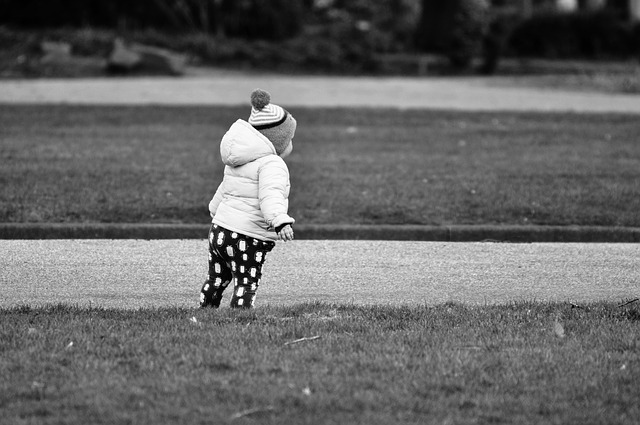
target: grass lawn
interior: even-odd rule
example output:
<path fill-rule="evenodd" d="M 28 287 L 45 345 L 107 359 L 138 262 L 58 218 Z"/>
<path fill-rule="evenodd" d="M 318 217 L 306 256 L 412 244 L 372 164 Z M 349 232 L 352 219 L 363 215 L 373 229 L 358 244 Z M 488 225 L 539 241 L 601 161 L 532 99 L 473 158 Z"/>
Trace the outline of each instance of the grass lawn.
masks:
<path fill-rule="evenodd" d="M 636 424 L 640 413 L 640 312 L 637 300 L 622 305 L 597 303 L 581 306 L 557 303 L 519 303 L 497 306 L 470 306 L 448 303 L 432 307 L 416 306 L 407 307 L 304 304 L 288 307 L 264 306 L 250 311 L 173 309 L 115 310 L 67 306 L 19 307 L 0 310 L 0 406 L 6 423 L 124 424 L 189 423 L 335 424 L 500 423 L 537 424 Z"/>
<path fill-rule="evenodd" d="M 516 224 L 640 226 L 640 142 L 640 121 L 633 115 L 606 115 L 488 112 L 484 113 L 415 110 L 294 108 L 293 112 L 299 123 L 293 155 L 287 160 L 291 171 L 292 191 L 290 202 L 291 214 L 302 224 Z M 223 174 L 218 149 L 219 139 L 234 120 L 248 117 L 247 107 L 180 107 L 24 106 L 0 105 L 0 222 L 130 222 L 207 223 L 207 204 Z"/>

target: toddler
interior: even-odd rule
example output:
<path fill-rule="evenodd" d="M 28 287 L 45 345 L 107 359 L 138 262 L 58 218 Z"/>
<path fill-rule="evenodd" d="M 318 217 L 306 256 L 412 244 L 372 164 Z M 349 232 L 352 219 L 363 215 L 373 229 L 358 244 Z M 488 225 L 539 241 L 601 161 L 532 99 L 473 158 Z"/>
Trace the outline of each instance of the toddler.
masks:
<path fill-rule="evenodd" d="M 280 106 L 270 103 L 270 96 L 268 92 L 256 88 L 251 95 L 252 110 L 248 121 L 240 119 L 233 123 L 222 139 L 220 145 L 221 158 L 225 166 L 223 180 L 209 204 L 212 223 L 209 234 L 209 273 L 201 290 L 200 307 L 219 307 L 224 291 L 233 281 L 233 293 L 230 303 L 231 307 L 250 308 L 254 305 L 255 296 L 261 276 L 266 254 L 274 248 L 276 240 L 289 241 L 295 237 L 292 227 L 295 220 L 288 215 L 288 198 L 290 186 L 288 169 L 283 159 L 291 153 L 293 147 L 292 142 L 297 124 L 293 116 Z"/>

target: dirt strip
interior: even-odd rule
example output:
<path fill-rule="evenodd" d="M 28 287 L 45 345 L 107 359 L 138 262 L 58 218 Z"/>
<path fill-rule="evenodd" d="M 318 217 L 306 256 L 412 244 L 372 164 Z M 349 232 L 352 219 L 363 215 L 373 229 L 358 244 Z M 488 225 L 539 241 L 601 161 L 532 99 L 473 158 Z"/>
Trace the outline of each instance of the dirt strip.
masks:
<path fill-rule="evenodd" d="M 539 89 L 501 85 L 495 78 L 464 77 L 457 78 L 375 77 L 348 77 L 296 76 L 223 72 L 201 73 L 187 77 L 64 79 L 30 80 L 0 80 L 0 103 L 75 104 L 114 104 L 229 105 L 248 104 L 249 93 L 258 86 L 270 91 L 274 102 L 290 108 L 296 106 L 421 108 L 484 111 L 566 111 L 590 113 L 616 112 L 621 113 L 640 114 L 640 96 L 633 95 Z"/>
<path fill-rule="evenodd" d="M 640 268 L 640 244 L 587 244 L 545 243 L 521 244 L 375 241 L 296 241 L 280 244 L 268 255 L 256 304 L 289 305 L 305 301 L 364 304 L 437 304 L 449 301 L 477 304 L 492 304 L 519 301 L 555 301 L 580 303 L 599 300 L 619 302 L 639 296 Z M 207 240 L 96 240 L 0 241 L 0 285 L 2 292 L 0 307 L 64 303 L 88 307 L 95 306 L 118 308 L 161 307 L 197 307 L 199 291 L 207 272 Z"/>

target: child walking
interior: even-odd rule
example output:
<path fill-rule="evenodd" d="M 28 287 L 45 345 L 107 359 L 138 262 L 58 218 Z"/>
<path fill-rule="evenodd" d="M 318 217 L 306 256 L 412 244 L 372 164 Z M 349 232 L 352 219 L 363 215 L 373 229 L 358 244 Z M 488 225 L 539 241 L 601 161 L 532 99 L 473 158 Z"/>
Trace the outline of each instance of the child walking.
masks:
<path fill-rule="evenodd" d="M 276 240 L 289 241 L 295 237 L 292 227 L 295 220 L 288 215 L 288 198 L 290 189 L 289 172 L 283 159 L 291 153 L 297 122 L 289 112 L 277 105 L 270 103 L 270 93 L 256 88 L 251 95 L 252 110 L 248 121 L 240 119 L 233 123 L 222 139 L 220 145 L 221 158 L 225 166 L 223 180 L 209 204 L 212 223 L 209 234 L 209 272 L 200 293 L 200 306 L 218 308 L 225 290 L 233 281 L 233 294 L 229 305 L 235 308 L 251 308 L 254 304 L 256 292 L 258 288 L 266 255 L 274 248 Z"/>

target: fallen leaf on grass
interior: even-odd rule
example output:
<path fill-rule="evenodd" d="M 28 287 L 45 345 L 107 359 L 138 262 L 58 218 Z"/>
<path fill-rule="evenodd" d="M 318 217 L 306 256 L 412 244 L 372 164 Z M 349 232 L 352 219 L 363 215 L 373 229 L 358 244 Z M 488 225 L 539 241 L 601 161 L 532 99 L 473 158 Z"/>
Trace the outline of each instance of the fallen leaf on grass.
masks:
<path fill-rule="evenodd" d="M 455 348 L 462 350 L 480 350 L 483 348 L 479 346 L 469 345 L 462 345 Z"/>
<path fill-rule="evenodd" d="M 266 412 L 275 410 L 274 409 L 274 407 L 269 405 L 269 406 L 255 408 L 251 409 L 247 409 L 236 413 L 230 417 L 230 420 L 234 420 L 238 419 L 258 413 Z"/>
<path fill-rule="evenodd" d="M 640 298 L 636 298 L 619 305 L 617 306 L 619 307 L 623 307 L 630 304 L 634 303 L 638 301 L 640 301 Z"/>
<path fill-rule="evenodd" d="M 31 388 L 35 396 L 39 399 L 43 399 L 45 395 L 46 384 L 37 381 L 33 381 L 31 385 Z"/>
<path fill-rule="evenodd" d="M 322 337 L 318 335 L 318 336 L 309 337 L 305 337 L 295 340 L 287 342 L 283 345 L 289 345 L 307 341 L 312 341 L 320 338 Z"/>
<path fill-rule="evenodd" d="M 562 324 L 558 322 L 555 322 L 554 329 L 554 331 L 557 337 L 562 338 L 566 337 L 565 336 L 565 332 L 564 328 Z"/>

